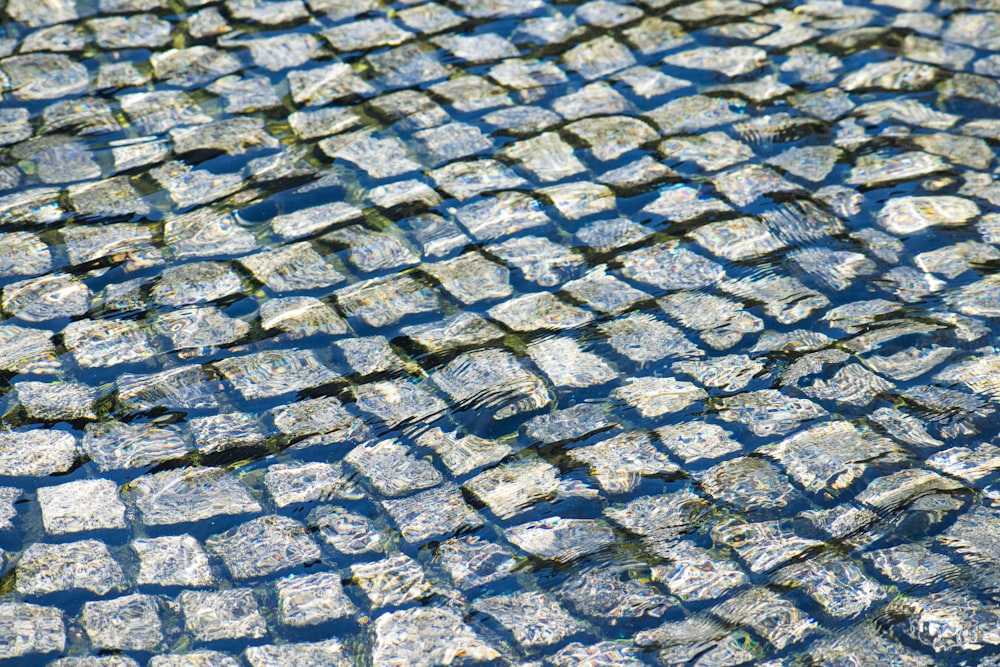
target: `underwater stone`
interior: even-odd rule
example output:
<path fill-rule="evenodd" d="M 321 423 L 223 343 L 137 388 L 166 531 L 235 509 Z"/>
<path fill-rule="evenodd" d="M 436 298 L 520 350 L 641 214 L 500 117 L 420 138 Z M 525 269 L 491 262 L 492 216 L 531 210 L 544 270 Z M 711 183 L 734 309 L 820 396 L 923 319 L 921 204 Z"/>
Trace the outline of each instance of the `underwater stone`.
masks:
<path fill-rule="evenodd" d="M 451 397 L 454 403 L 466 409 L 477 409 L 492 415 L 494 419 L 501 419 L 524 412 L 529 412 L 548 405 L 553 399 L 541 379 L 523 368 L 512 354 L 496 349 L 486 348 L 462 354 L 443 368 L 434 372 L 431 376 L 435 384 Z"/>
<path fill-rule="evenodd" d="M 139 571 L 136 577 L 136 583 L 141 585 L 203 587 L 210 585 L 214 580 L 207 555 L 201 545 L 191 536 L 187 534 L 154 538 L 135 539 L 131 544 L 140 561 Z"/>
<path fill-rule="evenodd" d="M 798 433 L 777 444 L 766 446 L 756 450 L 779 461 L 792 476 L 806 489 L 815 492 L 826 490 L 833 492 L 846 488 L 856 479 L 863 475 L 869 463 L 903 462 L 906 453 L 886 439 L 863 433 L 850 423 L 843 421 L 832 421 Z M 837 442 L 836 448 L 828 446 L 830 442 Z"/>
<path fill-rule="evenodd" d="M 429 172 L 430 176 L 439 188 L 461 200 L 465 200 L 485 192 L 506 190 L 524 186 L 528 183 L 508 167 L 495 160 L 486 159 L 454 162 Z"/>
<path fill-rule="evenodd" d="M 382 336 L 371 336 L 369 337 L 354 337 L 337 341 L 333 344 L 340 349 L 352 370 L 361 375 L 369 375 L 389 371 L 398 370 L 404 367 L 404 363 L 389 344 L 388 339 Z"/>
<path fill-rule="evenodd" d="M 297 665 L 323 664 L 329 667 L 350 667 L 354 664 L 349 653 L 340 641 L 333 639 L 320 642 L 304 643 L 292 643 L 276 645 L 267 645 L 247 648 L 245 654 L 247 661 L 254 667 L 293 667 Z"/>
<path fill-rule="evenodd" d="M 424 255 L 435 257 L 441 257 L 472 243 L 471 239 L 453 222 L 435 214 L 421 214 L 406 219 L 399 224 L 400 228 L 408 231 L 413 240 L 420 245 Z"/>
<path fill-rule="evenodd" d="M 509 270 L 502 265 L 489 261 L 477 252 L 468 252 L 450 260 L 424 265 L 423 270 L 438 280 L 446 291 L 464 304 L 469 304 L 484 300 L 500 299 L 510 296 L 512 289 L 509 279 Z"/>
<path fill-rule="evenodd" d="M 514 233 L 545 225 L 550 220 L 541 209 L 537 201 L 526 195 L 516 192 L 502 192 L 467 205 L 456 211 L 456 217 L 476 240 L 485 241 L 497 239 Z"/>
<path fill-rule="evenodd" d="M 631 313 L 598 326 L 598 330 L 608 337 L 608 343 L 617 353 L 640 364 L 659 360 L 669 356 L 680 357 L 703 356 L 703 352 L 687 340 L 679 330 L 657 319 L 649 313 Z"/>
<path fill-rule="evenodd" d="M 241 66 L 238 60 L 231 54 L 203 45 L 180 49 L 173 49 L 153 54 L 149 59 L 157 79 L 181 87 L 188 88 L 208 83 L 215 79 L 239 70 Z"/>
<path fill-rule="evenodd" d="M 370 519 L 359 514 L 350 512 L 341 507 L 329 505 L 324 505 L 313 510 L 307 518 L 310 528 L 315 528 L 321 539 L 339 553 L 350 555 L 384 551 L 383 542 L 387 542 L 382 532 L 378 530 Z"/>
<path fill-rule="evenodd" d="M 520 645 L 526 647 L 540 646 L 557 643 L 582 629 L 581 625 L 556 602 L 548 599 L 541 593 L 534 592 L 507 596 L 498 596 L 478 599 L 474 604 L 475 609 L 492 617 L 511 632 Z"/>
<path fill-rule="evenodd" d="M 173 160 L 151 170 L 149 175 L 168 192 L 171 200 L 177 208 L 181 209 L 212 202 L 238 191 L 245 186 L 239 174 L 216 174 L 206 170 L 195 169 L 181 161 Z"/>
<path fill-rule="evenodd" d="M 614 211 L 616 207 L 615 195 L 610 188 L 596 183 L 586 182 L 575 182 L 543 188 L 537 191 L 547 198 L 563 217 L 570 220 L 574 220 L 605 212 Z"/>
<path fill-rule="evenodd" d="M 126 586 L 125 576 L 120 564 L 112 557 L 105 543 L 94 540 L 84 540 L 76 542 L 57 544 L 34 543 L 25 550 L 17 564 L 15 588 L 21 595 L 36 596 L 62 591 L 85 589 L 102 596 L 113 590 L 123 590 Z"/>
<path fill-rule="evenodd" d="M 448 8 L 435 2 L 429 2 L 401 10 L 396 14 L 400 21 L 409 28 L 421 34 L 428 34 L 448 30 L 464 22 L 463 18 Z"/>
<path fill-rule="evenodd" d="M 890 199 L 878 214 L 877 222 L 891 233 L 904 235 L 911 234 L 931 226 L 941 225 L 950 226 L 959 226 L 980 213 L 979 207 L 971 200 L 950 196 L 940 197 L 902 197 Z"/>
<path fill-rule="evenodd" d="M 3 647 L 0 651 L 0 659 L 11 659 L 34 653 L 48 653 L 65 650 L 66 637 L 62 611 L 57 608 L 17 602 L 11 602 L 0 605 L 0 637 L 4 638 Z"/>
<path fill-rule="evenodd" d="M 254 416 L 246 413 L 239 413 L 230 413 L 213 415 L 191 419 L 188 423 L 188 427 L 195 443 L 196 449 L 203 454 L 209 454 L 230 449 L 253 446 L 264 440 L 266 436 Z"/>
<path fill-rule="evenodd" d="M 499 580 L 512 574 L 517 562 L 512 553 L 500 546 L 476 536 L 452 538 L 440 544 L 436 550 L 435 559 L 449 574 L 456 585 L 462 588 L 472 588 Z"/>
<path fill-rule="evenodd" d="M 611 528 L 601 521 L 589 519 L 570 519 L 554 516 L 543 520 L 521 524 L 505 529 L 504 533 L 508 540 L 522 550 L 536 557 L 563 563 L 568 563 L 583 557 L 609 548 L 615 541 L 615 535 Z"/>
<path fill-rule="evenodd" d="M 37 419 L 52 421 L 80 419 L 97 419 L 92 407 L 98 395 L 96 390 L 86 385 L 67 382 L 44 383 L 40 382 L 20 382 L 15 385 L 18 402 L 23 406 L 30 417 Z"/>
<path fill-rule="evenodd" d="M 741 450 L 741 444 L 732 437 L 732 433 L 717 425 L 701 421 L 694 421 L 679 424 L 663 426 L 655 431 L 665 447 L 686 462 L 718 458 Z"/>
<path fill-rule="evenodd" d="M 626 98 L 605 82 L 596 82 L 585 85 L 577 91 L 569 93 L 558 98 L 552 102 L 552 109 L 567 120 L 575 120 L 589 116 L 619 114 L 632 111 L 632 107 Z M 601 118 L 591 119 L 591 124 L 581 125 L 584 129 L 588 128 L 601 127 Z M 610 120 L 615 124 L 626 116 L 619 116 Z M 586 140 L 586 133 L 576 133 Z M 577 123 L 571 123 L 569 127 L 577 126 Z M 652 139 L 657 135 L 653 134 Z"/>
<path fill-rule="evenodd" d="M 359 409 L 375 414 L 389 426 L 397 427 L 406 422 L 435 418 L 446 410 L 447 404 L 429 388 L 422 384 L 414 384 L 401 379 L 369 383 L 356 387 L 354 391 Z"/>
<path fill-rule="evenodd" d="M 86 368 L 114 366 L 144 360 L 155 355 L 151 337 L 144 327 L 134 321 L 122 320 L 78 320 L 65 328 L 63 334 L 63 342 L 79 365 Z"/>
<path fill-rule="evenodd" d="M 445 466 L 456 476 L 467 474 L 477 468 L 498 462 L 512 452 L 511 446 L 471 434 L 458 438 L 457 432 L 447 433 L 438 428 L 433 428 L 417 436 L 415 440 L 418 445 L 433 449 L 438 455 Z"/>
<path fill-rule="evenodd" d="M 97 44 L 102 48 L 111 49 L 138 48 L 154 48 L 161 47 L 168 43 L 170 39 L 171 25 L 151 14 L 139 14 L 134 16 L 101 18 L 88 21 L 88 27 L 95 32 Z"/>
<path fill-rule="evenodd" d="M 504 148 L 505 154 L 520 163 L 540 180 L 548 182 L 558 181 L 585 171 L 585 167 L 574 154 L 572 147 L 566 143 L 554 132 L 548 132 L 529 139 L 522 139 Z"/>
<path fill-rule="evenodd" d="M 350 317 L 357 317 L 370 326 L 381 327 L 395 323 L 407 315 L 421 313 L 440 309 L 436 290 L 419 282 L 410 274 L 398 273 L 393 275 L 357 282 L 336 292 L 337 299 L 344 312 Z"/>
<path fill-rule="evenodd" d="M 432 586 L 426 579 L 421 565 L 403 553 L 384 560 L 368 563 L 358 563 L 351 566 L 352 582 L 358 585 L 372 603 L 373 608 L 380 608 L 388 606 L 397 606 L 426 597 L 432 592 Z"/>
<path fill-rule="evenodd" d="M 148 662 L 149 667 L 239 667 L 239 663 L 229 655 L 216 651 L 201 650 L 174 654 L 152 656 Z"/>
<path fill-rule="evenodd" d="M 221 384 L 205 371 L 201 366 L 189 365 L 175 367 L 163 372 L 147 375 L 122 373 L 116 381 L 117 392 L 117 401 L 120 407 L 126 410 L 148 410 L 163 407 L 172 408 L 193 409 L 218 407 L 217 397 Z"/>
<path fill-rule="evenodd" d="M 82 451 L 103 471 L 140 467 L 185 456 L 188 452 L 186 443 L 179 435 L 176 427 L 145 423 L 127 424 L 111 421 L 87 424 L 81 444 Z"/>
<path fill-rule="evenodd" d="M 630 309 L 638 303 L 651 298 L 649 294 L 637 289 L 606 273 L 606 265 L 600 265 L 590 270 L 583 278 L 567 282 L 562 285 L 562 290 L 577 300 L 585 304 L 591 309 L 605 314 L 616 315 Z"/>
<path fill-rule="evenodd" d="M 120 103 L 122 109 L 133 122 L 142 134 L 157 135 L 177 126 L 211 122 L 212 118 L 199 109 L 188 94 L 180 91 L 156 91 L 145 93 L 134 93 L 121 96 Z M 129 168 L 123 165 L 120 169 Z M 116 158 L 116 163 L 122 162 Z"/>
<path fill-rule="evenodd" d="M 304 463 L 275 464 L 269 467 L 264 477 L 264 484 L 276 506 L 280 508 L 295 504 L 319 501 L 327 502 L 333 499 L 359 499 L 364 495 L 343 471 L 341 465 L 320 462 Z"/>
<path fill-rule="evenodd" d="M 357 446 L 344 457 L 344 461 L 356 468 L 368 478 L 377 491 L 387 496 L 399 496 L 440 484 L 444 480 L 441 475 L 426 459 L 418 459 L 403 445 L 394 440 L 383 440 L 378 442 L 370 442 Z"/>
<path fill-rule="evenodd" d="M 738 355 L 734 354 L 703 360 L 683 361 L 675 362 L 671 367 L 674 371 L 692 376 L 700 384 L 707 387 L 716 387 L 728 392 L 742 389 L 764 370 L 765 366 L 762 362 L 752 360 L 746 355 Z"/>
<path fill-rule="evenodd" d="M 688 328 L 698 330 L 702 339 L 711 347 L 717 349 L 727 349 L 738 343 L 745 334 L 760 331 L 763 327 L 763 321 L 742 308 L 742 304 L 714 295 L 683 291 L 670 294 L 659 301 L 662 310 Z"/>
<path fill-rule="evenodd" d="M 244 321 L 229 317 L 214 307 L 188 306 L 158 315 L 154 321 L 153 325 L 157 332 L 170 340 L 174 349 L 199 348 L 225 345 L 241 338 L 249 332 L 249 326 Z"/>
<path fill-rule="evenodd" d="M 651 538 L 656 542 L 670 542 L 694 528 L 702 517 L 709 505 L 704 499 L 686 489 L 681 491 L 653 496 L 643 496 L 630 501 L 622 506 L 612 506 L 604 510 L 604 515 L 631 532 L 641 536 Z"/>
<path fill-rule="evenodd" d="M 159 612 L 159 604 L 154 596 L 135 594 L 106 601 L 91 601 L 84 604 L 81 615 L 81 621 L 93 648 L 97 650 L 123 650 L 150 651 L 158 649 L 164 640 Z"/>
<path fill-rule="evenodd" d="M 616 427 L 617 423 L 610 419 L 605 407 L 601 404 L 585 402 L 534 417 L 525 423 L 523 428 L 525 435 L 532 440 L 548 444 L 581 439 L 594 433 Z"/>
<path fill-rule="evenodd" d="M 525 279 L 545 287 L 554 286 L 564 281 L 566 277 L 576 274 L 584 259 L 566 247 L 542 237 L 530 236 L 522 236 L 486 246 L 485 250 L 518 269 L 523 275 Z"/>
<path fill-rule="evenodd" d="M 719 417 L 726 421 L 739 421 L 745 424 L 758 436 L 787 433 L 799 426 L 801 422 L 827 415 L 827 411 L 807 399 L 798 399 L 787 396 L 775 390 L 769 389 L 737 395 L 724 399 L 722 409 L 719 413 Z"/>
<path fill-rule="evenodd" d="M 203 641 L 213 641 L 222 639 L 259 638 L 266 634 L 267 627 L 251 589 L 241 588 L 233 588 L 220 591 L 183 591 L 178 598 L 184 617 L 185 627 L 197 639 Z"/>
<path fill-rule="evenodd" d="M 461 312 L 434 323 L 404 327 L 400 330 L 401 334 L 430 352 L 437 352 L 484 343 L 502 338 L 505 334 L 500 328 L 474 313 Z"/>
<path fill-rule="evenodd" d="M 527 352 L 534 362 L 555 386 L 572 387 L 584 387 L 603 384 L 617 378 L 617 373 L 597 355 L 583 351 L 571 338 L 557 337 L 543 340 L 529 345 Z"/>
<path fill-rule="evenodd" d="M 265 131 L 263 121 L 255 118 L 235 118 L 202 125 L 172 129 L 169 133 L 174 145 L 174 151 L 177 155 L 202 150 L 219 151 L 230 154 L 242 154 L 249 148 L 261 147 L 266 148 L 277 148 L 278 142 Z"/>
<path fill-rule="evenodd" d="M 627 493 L 633 490 L 639 485 L 641 477 L 666 475 L 676 472 L 680 469 L 652 445 L 647 434 L 636 431 L 631 431 L 614 437 L 594 445 L 574 449 L 569 452 L 570 458 L 588 464 L 601 487 L 606 493 Z"/>
<path fill-rule="evenodd" d="M 286 393 L 319 386 L 340 379 L 339 375 L 322 364 L 311 350 L 267 350 L 262 352 L 216 361 L 215 366 L 246 400 L 278 396 Z"/>
<path fill-rule="evenodd" d="M 51 273 L 46 275 L 5 285 L 2 292 L 2 304 L 4 310 L 27 322 L 42 322 L 52 319 L 82 315 L 89 309 L 91 293 L 85 283 L 74 280 L 71 276 L 55 273 Z"/>
<path fill-rule="evenodd" d="M 43 524 L 48 534 L 61 534 L 96 530 L 126 528 L 125 507 L 118 496 L 118 486 L 110 480 L 103 479 L 77 481 L 55 486 L 38 488 L 38 501 L 41 507 Z"/>
<path fill-rule="evenodd" d="M 34 476 L 44 476 L 68 471 L 75 461 L 77 452 L 77 442 L 72 434 L 64 431 L 38 428 L 30 431 L 12 431 L 0 433 L 0 475 L 7 477 Z"/>
<path fill-rule="evenodd" d="M 410 609 L 384 614 L 375 620 L 375 641 L 372 650 L 372 663 L 374 667 L 389 667 L 400 664 L 406 664 L 415 667 L 428 667 L 449 663 L 458 655 L 466 661 L 478 662 L 494 660 L 500 656 L 499 652 L 486 643 L 464 622 L 459 614 L 446 608 L 427 607 Z"/>
<path fill-rule="evenodd" d="M 603 36 L 575 46 L 563 55 L 563 59 L 570 69 L 577 71 L 580 75 L 589 80 L 595 79 L 636 64 L 634 56 L 622 45 L 609 36 Z"/>
<path fill-rule="evenodd" d="M 740 568 L 730 561 L 717 558 L 710 553 L 696 546 L 691 541 L 685 540 L 659 551 L 671 560 L 669 564 L 653 566 L 652 573 L 654 581 L 662 582 L 671 593 L 685 602 L 717 599 L 746 583 L 748 578 Z"/>
<path fill-rule="evenodd" d="M 562 330 L 574 329 L 582 326 L 593 320 L 593 314 L 565 302 L 549 292 L 538 292 L 515 297 L 490 308 L 486 313 L 493 319 L 516 331 L 534 331 L 539 329 Z"/>
<path fill-rule="evenodd" d="M 257 578 L 321 559 L 321 552 L 317 544 L 308 536 L 305 526 L 291 518 L 275 515 L 270 515 L 257 518 L 207 539 L 206 546 L 223 560 L 232 576 L 237 579 Z"/>
<path fill-rule="evenodd" d="M 278 580 L 275 584 L 279 602 L 280 618 L 285 625 L 296 627 L 306 627 L 353 615 L 358 609 L 344 593 L 340 575 L 334 573 L 320 572 L 312 575 L 290 576 Z"/>
<path fill-rule="evenodd" d="M 439 487 L 418 493 L 403 499 L 383 501 L 383 505 L 398 527 L 404 539 L 410 543 L 422 543 L 430 538 L 453 534 L 465 529 L 477 528 L 483 524 L 477 513 L 465 503 L 457 486 L 452 483 L 447 483 Z"/>
<path fill-rule="evenodd" d="M 62 54 L 41 53 L 12 56 L 0 60 L 0 69 L 7 76 L 6 86 L 16 98 L 24 100 L 55 99 L 80 94 L 86 91 L 89 85 L 89 75 L 85 66 Z"/>
<path fill-rule="evenodd" d="M 367 129 L 352 133 L 331 137 L 320 141 L 320 148 L 329 157 L 346 161 L 354 165 L 375 179 L 394 177 L 420 170 L 420 165 L 409 157 L 406 146 L 401 140 L 395 137 L 378 137 Z"/>
<path fill-rule="evenodd" d="M 275 292 L 301 291 L 328 287 L 344 281 L 345 277 L 331 265 L 307 242 L 303 241 L 283 246 L 275 249 L 242 258 L 238 261 L 261 282 Z"/>
<path fill-rule="evenodd" d="M 335 442 L 349 440 L 364 433 L 365 429 L 362 421 L 344 409 L 343 405 L 335 397 L 323 397 L 303 400 L 287 405 L 274 408 L 268 412 L 278 431 L 292 437 L 297 437 L 321 434 L 320 440 Z M 305 444 L 313 441 L 306 439 Z"/>
<path fill-rule="evenodd" d="M 108 257 L 116 260 L 120 257 L 139 255 L 152 251 L 152 232 L 146 227 L 129 223 L 118 223 L 98 227 L 85 225 L 63 230 L 62 235 L 66 243 L 65 250 L 71 264 L 77 265 Z M 98 203 L 106 197 L 138 198 L 138 194 L 130 186 L 125 191 L 113 192 L 119 188 L 109 188 L 103 192 L 99 192 L 94 188 L 88 188 L 89 192 L 70 187 L 70 193 L 79 212 L 89 215 L 103 215 L 110 216 L 127 212 L 136 213 L 148 213 L 150 208 L 140 201 L 137 205 L 130 204 L 124 209 L 116 209 L 116 205 L 109 201 Z M 84 202 L 87 194 L 95 196 L 99 201 Z"/>
<path fill-rule="evenodd" d="M 238 480 L 221 468 L 179 468 L 141 477 L 132 483 L 136 505 L 140 512 L 144 523 L 148 525 L 169 525 L 200 521 L 222 515 L 232 515 L 261 512 L 261 506 Z"/>
<path fill-rule="evenodd" d="M 463 487 L 501 519 L 508 519 L 526 511 L 537 502 L 552 499 L 560 489 L 560 482 L 558 470 L 547 462 L 540 460 L 524 460 L 500 465 L 482 472 L 466 482 Z"/>

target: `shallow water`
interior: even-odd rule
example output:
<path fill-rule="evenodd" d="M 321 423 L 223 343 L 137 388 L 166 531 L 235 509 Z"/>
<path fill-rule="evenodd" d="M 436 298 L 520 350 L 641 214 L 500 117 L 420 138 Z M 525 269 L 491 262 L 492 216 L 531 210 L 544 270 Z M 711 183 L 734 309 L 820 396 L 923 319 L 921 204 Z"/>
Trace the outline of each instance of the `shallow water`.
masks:
<path fill-rule="evenodd" d="M 7 0 L 0 43 L 0 308 L 1 431 L 0 436 L 0 658 L 21 665 L 641 665 L 990 665 L 1000 651 L 1000 513 L 996 322 L 1000 229 L 994 148 L 1000 135 L 1000 6 L 988 0 L 841 2 L 444 0 L 436 2 L 369 0 L 99 0 Z"/>

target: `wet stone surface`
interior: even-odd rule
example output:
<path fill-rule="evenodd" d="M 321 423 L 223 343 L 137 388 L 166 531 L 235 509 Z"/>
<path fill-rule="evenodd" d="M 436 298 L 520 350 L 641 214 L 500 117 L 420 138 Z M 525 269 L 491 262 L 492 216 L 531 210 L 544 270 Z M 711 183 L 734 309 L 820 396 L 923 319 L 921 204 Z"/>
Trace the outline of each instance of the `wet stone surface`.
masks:
<path fill-rule="evenodd" d="M 1000 12 L 992 0 L 759 1 L 714 0 L 9 0 L 0 12 L 0 590 L 0 660 L 28 667 L 247 667 L 451 665 L 783 665 L 992 665 L 1000 663 L 1000 421 L 999 288 Z"/>

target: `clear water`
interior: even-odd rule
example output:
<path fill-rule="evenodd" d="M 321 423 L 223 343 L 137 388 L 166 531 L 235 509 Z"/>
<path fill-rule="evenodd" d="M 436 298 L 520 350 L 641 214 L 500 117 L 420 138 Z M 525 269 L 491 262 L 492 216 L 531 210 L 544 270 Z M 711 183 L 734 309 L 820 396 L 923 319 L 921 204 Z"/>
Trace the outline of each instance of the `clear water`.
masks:
<path fill-rule="evenodd" d="M 17 665 L 804 664 L 991 664 L 1000 642 L 996 420 L 995 278 L 1000 252 L 994 183 L 1000 16 L 991 2 L 558 2 L 519 0 L 260 2 L 7 2 L 0 110 L 0 368 L 3 372 L 0 515 L 3 562 L 0 656 Z"/>

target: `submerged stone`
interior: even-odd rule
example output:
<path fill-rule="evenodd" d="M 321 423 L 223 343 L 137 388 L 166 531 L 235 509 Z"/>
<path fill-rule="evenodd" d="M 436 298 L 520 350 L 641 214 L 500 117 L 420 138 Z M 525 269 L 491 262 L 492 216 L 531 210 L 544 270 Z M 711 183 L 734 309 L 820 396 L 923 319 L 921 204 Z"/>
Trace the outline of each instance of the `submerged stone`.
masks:
<path fill-rule="evenodd" d="M 456 656 L 461 656 L 467 661 L 475 662 L 490 661 L 500 656 L 499 652 L 484 641 L 464 622 L 459 614 L 446 608 L 427 607 L 410 609 L 384 614 L 375 620 L 375 641 L 372 650 L 373 667 L 388 667 L 399 664 L 408 664 L 417 667 L 429 667 L 450 662 Z"/>
<path fill-rule="evenodd" d="M 136 505 L 142 515 L 143 522 L 148 525 L 169 525 L 199 521 L 222 515 L 234 515 L 261 511 L 261 506 L 235 478 L 219 468 L 192 468 L 170 470 L 143 477 L 133 483 Z"/>
<path fill-rule="evenodd" d="M 484 524 L 476 512 L 465 503 L 457 486 L 449 483 L 434 489 L 415 494 L 403 499 L 384 501 L 384 506 L 407 542 L 416 543 L 424 542 L 430 538 L 449 535 L 465 529 L 476 528 Z"/>
<path fill-rule="evenodd" d="M 405 495 L 414 491 L 438 485 L 444 480 L 441 475 L 426 459 L 418 459 L 403 445 L 393 440 L 385 440 L 360 445 L 347 454 L 344 459 L 349 464 L 361 471 L 370 481 L 373 487 L 381 493 L 389 497 Z"/>
<path fill-rule="evenodd" d="M 232 576 L 237 579 L 255 578 L 271 574 L 289 568 L 319 560 L 321 552 L 317 544 L 307 535 L 305 526 L 290 518 L 276 515 L 270 515 L 255 519 L 206 540 L 206 546 L 223 560 Z"/>
<path fill-rule="evenodd" d="M 199 543 L 190 534 L 155 538 L 138 539 L 132 542 L 131 546 L 140 559 L 140 569 L 135 581 L 138 585 L 203 587 L 212 584 L 214 580 L 207 555 Z"/>
<path fill-rule="evenodd" d="M 66 643 L 66 635 L 62 611 L 57 608 L 19 602 L 11 602 L 0 605 L 0 635 L 8 638 L 0 654 L 0 658 L 11 659 L 34 653 L 44 654 L 64 650 Z"/>
<path fill-rule="evenodd" d="M 397 606 L 426 597 L 432 592 L 432 586 L 425 578 L 423 569 L 417 562 L 403 553 L 384 560 L 368 563 L 358 563 L 351 566 L 352 582 L 358 585 L 375 608 L 390 606 Z"/>
<path fill-rule="evenodd" d="M 298 391 L 332 382 L 341 377 L 328 368 L 309 350 L 270 350 L 249 355 L 216 361 L 216 366 L 225 378 L 248 400 L 276 396 L 294 391 Z"/>
<path fill-rule="evenodd" d="M 552 399 L 550 393 L 539 378 L 523 368 L 511 354 L 500 350 L 489 348 L 462 354 L 443 368 L 433 373 L 432 378 L 435 384 L 451 397 L 454 402 L 464 407 L 488 411 L 497 420 L 523 412 L 529 412 L 548 405 Z"/>
<path fill-rule="evenodd" d="M 184 618 L 185 627 L 197 640 L 206 641 L 245 638 L 251 639 L 263 637 L 267 631 L 267 626 L 251 589 L 232 588 L 220 591 L 183 591 L 178 599 Z"/>
<path fill-rule="evenodd" d="M 615 542 L 614 532 L 603 521 L 587 519 L 565 519 L 557 516 L 538 521 L 525 523 L 506 529 L 504 533 L 508 540 L 524 551 L 541 559 L 567 563 L 608 548 Z"/>
<path fill-rule="evenodd" d="M 344 592 L 340 576 L 329 572 L 320 572 L 315 574 L 291 576 L 280 579 L 275 583 L 279 602 L 280 619 L 286 625 L 293 627 L 306 627 L 353 615 L 357 609 Z"/>
<path fill-rule="evenodd" d="M 15 588 L 21 595 L 36 596 L 77 589 L 87 590 L 102 597 L 113 590 L 123 590 L 126 586 L 126 579 L 120 564 L 113 557 L 105 544 L 96 540 L 90 539 L 76 542 L 57 544 L 36 543 L 29 546 L 22 555 L 17 565 Z"/>
<path fill-rule="evenodd" d="M 518 595 L 481 598 L 474 605 L 477 610 L 492 617 L 511 632 L 519 644 L 525 647 L 553 644 L 558 642 L 582 629 L 581 625 L 558 604 L 539 593 L 523 593 Z"/>

